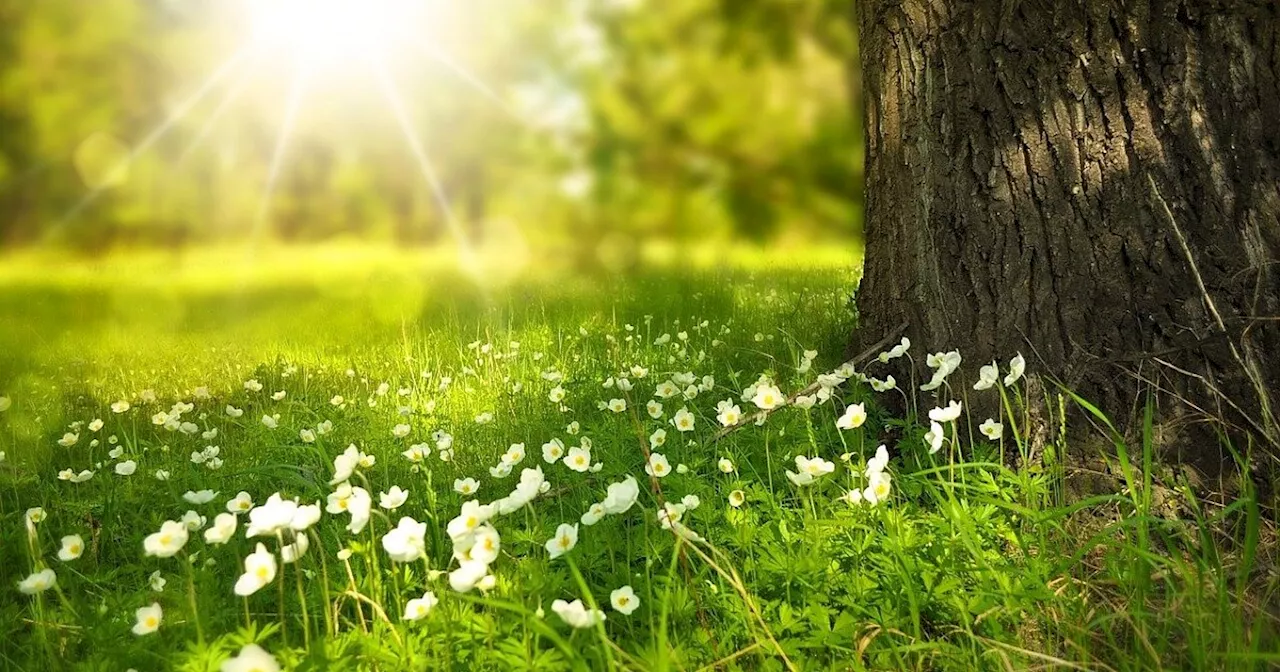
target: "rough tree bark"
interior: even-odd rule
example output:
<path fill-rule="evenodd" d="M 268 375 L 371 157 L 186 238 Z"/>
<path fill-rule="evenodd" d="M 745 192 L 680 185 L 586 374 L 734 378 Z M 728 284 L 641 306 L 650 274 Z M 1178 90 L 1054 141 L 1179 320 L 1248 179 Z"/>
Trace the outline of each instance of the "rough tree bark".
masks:
<path fill-rule="evenodd" d="M 860 343 L 873 342 L 905 320 L 917 349 L 961 349 L 969 374 L 980 364 L 1023 352 L 1029 363 L 1122 414 L 1149 380 L 1209 413 L 1230 417 L 1237 425 L 1276 438 L 1274 393 L 1280 387 L 1280 4 L 1273 0 L 861 0 L 858 5 L 867 141 L 866 266 L 858 297 Z"/>

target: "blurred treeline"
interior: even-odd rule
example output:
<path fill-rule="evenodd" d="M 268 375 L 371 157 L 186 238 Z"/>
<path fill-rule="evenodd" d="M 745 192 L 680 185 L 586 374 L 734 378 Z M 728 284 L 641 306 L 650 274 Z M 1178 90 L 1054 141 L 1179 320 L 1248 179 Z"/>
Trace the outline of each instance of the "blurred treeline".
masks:
<path fill-rule="evenodd" d="M 456 0 L 421 34 L 420 49 L 401 49 L 389 65 L 413 128 L 451 203 L 454 222 L 474 244 L 495 237 L 519 236 L 536 245 L 587 247 L 657 239 L 677 242 L 730 239 L 806 242 L 859 235 L 861 157 L 856 48 L 849 0 Z M 312 69 L 301 80 L 299 65 L 266 53 L 230 71 L 193 102 L 209 76 L 247 41 L 241 0 L 0 0 L 0 245 L 57 244 L 92 252 L 132 246 L 182 246 L 258 239 L 297 242 L 353 238 L 427 244 L 447 240 L 451 230 L 376 79 L 354 65 Z M 446 53 L 496 94 L 496 100 L 431 56 Z M 282 141 L 292 93 L 299 94 L 294 126 Z M 274 166 L 279 174 L 271 198 L 263 199 Z"/>

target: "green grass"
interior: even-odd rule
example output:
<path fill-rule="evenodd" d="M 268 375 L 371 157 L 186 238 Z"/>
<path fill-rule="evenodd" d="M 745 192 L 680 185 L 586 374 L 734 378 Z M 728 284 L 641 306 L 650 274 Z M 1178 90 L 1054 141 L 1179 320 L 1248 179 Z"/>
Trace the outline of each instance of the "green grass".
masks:
<path fill-rule="evenodd" d="M 244 267 L 235 255 L 205 253 L 186 259 L 138 255 L 88 265 L 23 256 L 0 266 L 0 392 L 14 399 L 0 426 L 0 667 L 11 669 L 214 669 L 250 641 L 297 669 L 1038 669 L 1264 669 L 1277 663 L 1275 536 L 1246 477 L 1229 498 L 1152 464 L 1151 427 L 1115 432 L 1100 411 L 1065 393 L 1024 400 L 1020 386 L 977 393 L 956 377 L 939 402 L 921 393 L 877 393 L 853 380 L 810 410 L 786 408 L 717 441 L 716 402 L 738 396 L 764 372 L 788 394 L 842 363 L 853 320 L 847 301 L 856 259 L 840 254 L 808 255 L 805 263 L 739 254 L 730 267 L 660 265 L 625 274 L 574 275 L 550 265 L 518 282 L 477 284 L 434 256 L 378 251 L 276 251 Z M 257 541 L 276 551 L 276 539 L 244 539 L 243 523 L 227 545 L 209 545 L 197 531 L 175 558 L 144 557 L 142 539 L 193 508 L 209 521 L 242 489 L 261 505 L 272 493 L 324 502 L 337 455 L 352 442 L 377 459 L 352 480 L 372 492 L 375 512 L 368 528 L 353 538 L 342 515 L 325 514 L 313 530 L 311 550 L 245 601 L 231 591 Z M 502 539 L 492 590 L 457 593 L 431 571 L 456 568 L 446 527 L 466 499 L 451 488 L 456 478 L 475 477 L 483 503 L 510 493 L 523 469 L 541 465 L 552 488 L 531 505 L 493 521 Z M 543 544 L 628 474 L 642 485 L 636 507 L 581 529 L 577 547 L 551 560 Z M 1058 427 L 1069 404 L 1095 417 L 1114 459 L 1086 493 L 1076 486 L 1068 446 L 1091 446 L 1092 429 Z M 841 500 L 847 488 L 863 486 L 862 467 L 881 442 L 889 446 L 892 496 L 874 508 Z M 683 405 L 696 414 L 695 430 L 683 436 L 668 424 L 663 454 L 685 469 L 654 481 L 643 472 L 650 436 Z M 426 562 L 392 563 L 380 541 L 402 515 L 426 523 Z M 714 377 L 714 387 L 690 400 L 665 399 L 661 421 L 644 411 L 656 385 L 685 370 Z M 579 473 L 542 461 L 541 445 L 555 436 L 572 445 L 589 436 L 600 472 Z M 953 396 L 967 403 L 947 446 L 932 456 L 926 449 L 927 410 Z M 400 453 L 438 428 L 454 436 L 454 460 L 429 459 L 418 470 Z M 609 614 L 603 625 L 576 631 L 551 611 L 552 601 L 580 599 Z M 681 521 L 706 541 L 684 542 L 658 523 L 660 505 L 693 495 L 701 501 Z M 219 432 L 211 441 L 154 425 L 150 418 L 180 400 L 195 403 L 182 419 Z M 797 455 L 822 456 L 836 467 L 811 486 L 795 487 L 785 474 Z M 27 597 L 15 585 L 39 565 L 56 570 L 58 588 Z M 982 438 L 970 408 L 992 408 L 1007 427 L 1001 443 Z M 157 633 L 134 636 L 134 611 L 156 600 L 165 612 Z M 432 589 L 440 602 L 422 622 L 403 621 L 404 603 Z M 488 472 L 512 443 L 526 443 L 528 455 L 509 477 Z M 834 422 L 848 403 L 866 402 L 869 419 L 858 429 L 840 431 Z M 610 590 L 631 585 L 642 603 L 629 617 L 610 609 Z M 1031 406 L 1055 429 L 1042 447 L 1025 441 Z M 82 534 L 87 550 L 73 562 L 55 559 L 60 537 Z M 377 495 L 396 484 L 411 493 L 401 509 L 378 513 Z M 221 469 L 193 463 L 188 456 L 210 444 L 220 446 Z M 564 373 L 565 410 L 548 399 L 551 368 Z M 190 506 L 180 495 L 207 487 L 220 493 L 210 504 Z M 306 444 L 299 432 L 327 420 L 334 431 Z M 98 470 L 79 485 L 56 478 L 66 468 Z M 30 537 L 23 513 L 35 505 L 48 513 Z M 636 384 L 628 393 L 601 384 L 624 374 Z M 113 465 L 129 458 L 139 463 L 133 476 L 116 476 Z M 626 412 L 598 410 L 597 401 L 626 398 Z M 807 348 L 819 352 L 811 371 L 797 369 Z M 155 570 L 168 580 L 162 593 L 148 587 Z M 123 398 L 134 407 L 117 415 L 108 405 Z M 1248 446 L 1233 446 L 1245 475 Z M 68 431 L 80 433 L 75 446 L 56 443 Z M 734 490 L 746 493 L 740 509 L 727 504 Z M 260 422 L 267 413 L 281 415 L 276 430 Z M 737 466 L 732 474 L 717 469 L 722 456 Z M 642 380 L 628 372 L 633 364 L 650 369 Z M 400 422 L 413 428 L 408 437 L 392 436 Z M 113 460 L 109 435 L 125 450 Z"/>

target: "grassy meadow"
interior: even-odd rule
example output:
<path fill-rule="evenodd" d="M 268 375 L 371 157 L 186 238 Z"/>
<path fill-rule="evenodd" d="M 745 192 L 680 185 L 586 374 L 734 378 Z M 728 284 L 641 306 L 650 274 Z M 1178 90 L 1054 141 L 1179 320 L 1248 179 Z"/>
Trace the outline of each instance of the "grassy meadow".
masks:
<path fill-rule="evenodd" d="M 1248 478 L 1236 478 L 1230 494 L 1155 467 L 1150 428 L 1111 429 L 1101 411 L 1056 388 L 1032 397 L 1011 352 L 985 382 L 946 375 L 949 344 L 913 344 L 894 352 L 941 372 L 937 391 L 919 391 L 924 380 L 888 382 L 875 359 L 845 367 L 859 260 L 846 250 L 807 251 L 788 256 L 745 252 L 585 274 L 533 262 L 518 276 L 498 263 L 464 272 L 440 253 L 279 249 L 248 260 L 240 252 L 140 253 L 96 261 L 54 260 L 33 251 L 0 262 L 0 670 L 528 669 L 731 670 L 1262 670 L 1278 664 L 1276 540 Z M 1068 408 L 1093 421 L 1042 444 L 1028 439 L 1029 417 L 1061 425 Z M 1109 456 L 1083 466 L 1066 455 L 1102 441 Z M 1246 466 L 1248 447 L 1225 445 Z M 1082 470 L 1091 472 L 1090 489 L 1074 486 Z"/>

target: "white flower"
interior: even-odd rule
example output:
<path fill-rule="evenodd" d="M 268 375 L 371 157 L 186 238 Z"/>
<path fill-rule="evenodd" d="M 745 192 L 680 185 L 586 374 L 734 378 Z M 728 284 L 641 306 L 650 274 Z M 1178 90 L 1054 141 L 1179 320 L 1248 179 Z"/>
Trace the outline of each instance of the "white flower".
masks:
<path fill-rule="evenodd" d="M 228 660 L 221 665 L 220 672 L 281 672 L 281 667 L 273 656 L 256 644 L 249 644 L 242 648 L 238 655 Z"/>
<path fill-rule="evenodd" d="M 549 554 L 551 559 L 557 558 L 574 548 L 578 540 L 578 524 L 560 524 L 557 529 L 555 535 L 549 540 L 544 545 Z"/>
<path fill-rule="evenodd" d="M 717 414 L 717 419 L 723 426 L 727 427 L 735 425 L 741 420 L 741 410 L 739 406 L 729 403 L 722 407 Z"/>
<path fill-rule="evenodd" d="M 413 562 L 423 557 L 425 550 L 426 523 L 420 523 L 409 517 L 402 517 L 396 527 L 383 536 L 382 544 L 391 559 L 398 562 Z"/>
<path fill-rule="evenodd" d="M 237 527 L 237 519 L 235 515 L 231 513 L 220 513 L 215 517 L 213 525 L 204 532 L 204 538 L 207 544 L 222 544 L 226 543 L 233 537 Z"/>
<path fill-rule="evenodd" d="M 424 443 L 412 445 L 406 450 L 400 453 L 412 463 L 416 464 L 422 462 L 430 453 L 430 448 Z"/>
<path fill-rule="evenodd" d="M 847 491 L 840 499 L 851 505 L 858 505 L 862 503 L 863 499 L 863 495 L 862 491 L 856 488 L 854 488 Z"/>
<path fill-rule="evenodd" d="M 685 509 L 687 511 L 695 510 L 700 506 L 701 502 L 699 497 L 695 494 L 686 494 L 681 500 L 681 504 Z"/>
<path fill-rule="evenodd" d="M 765 410 L 769 410 L 777 407 L 785 403 L 785 397 L 775 385 L 769 384 L 758 385 L 751 401 L 759 408 Z"/>
<path fill-rule="evenodd" d="M 227 501 L 225 507 L 228 512 L 234 514 L 244 513 L 251 510 L 254 506 L 251 495 L 245 491 L 241 491 L 233 498 Z"/>
<path fill-rule="evenodd" d="M 951 422 L 957 419 L 960 415 L 962 411 L 962 406 L 960 402 L 953 400 L 945 407 L 940 407 L 930 410 L 928 415 L 931 421 L 939 423 Z"/>
<path fill-rule="evenodd" d="M 217 492 L 208 489 L 197 491 L 188 491 L 181 497 L 187 502 L 194 505 L 201 505 L 209 503 L 217 496 Z"/>
<path fill-rule="evenodd" d="M 601 520 L 607 514 L 602 503 L 595 503 L 590 506 L 586 512 L 584 512 L 580 518 L 580 524 L 587 526 L 592 526 Z"/>
<path fill-rule="evenodd" d="M 406 502 L 409 493 L 398 486 L 392 486 L 389 491 L 380 493 L 379 496 L 379 506 L 384 509 L 391 510 L 398 508 Z"/>
<path fill-rule="evenodd" d="M 236 418 L 243 416 L 244 411 L 231 405 L 228 405 L 225 410 L 226 413 L 229 417 Z"/>
<path fill-rule="evenodd" d="M 862 491 L 862 497 L 869 505 L 874 506 L 880 502 L 886 500 L 890 494 L 891 486 L 891 480 L 889 475 L 884 472 L 879 472 L 870 476 L 868 486 Z"/>
<path fill-rule="evenodd" d="M 34 507 L 27 509 L 24 515 L 26 521 L 30 524 L 37 524 L 43 521 L 48 516 L 43 508 L 44 507 Z"/>
<path fill-rule="evenodd" d="M 278 415 L 268 415 L 264 414 L 261 419 L 262 424 L 269 429 L 276 429 L 278 426 Z"/>
<path fill-rule="evenodd" d="M 203 527 L 207 519 L 194 510 L 188 510 L 181 519 L 181 522 L 191 531 L 198 530 Z"/>
<path fill-rule="evenodd" d="M 510 445 L 507 451 L 501 457 L 501 461 L 507 465 L 513 467 L 522 462 L 526 455 L 525 445 L 521 443 Z"/>
<path fill-rule="evenodd" d="M 663 405 L 659 402 L 655 400 L 649 400 L 646 405 L 646 409 L 651 418 L 656 419 L 661 418 L 663 411 Z"/>
<path fill-rule="evenodd" d="M 510 474 L 512 470 L 512 466 L 508 463 L 504 462 L 500 462 L 499 464 L 489 468 L 489 473 L 494 478 L 504 478 Z"/>
<path fill-rule="evenodd" d="M 683 407 L 675 413 L 672 419 L 673 426 L 680 432 L 686 432 L 694 430 L 695 420 L 695 416 L 685 407 Z"/>
<path fill-rule="evenodd" d="M 398 424 L 393 427 L 392 432 L 393 437 L 398 438 L 405 438 L 412 432 L 410 425 L 406 424 Z"/>
<path fill-rule="evenodd" d="M 70 447 L 78 443 L 79 435 L 71 432 L 64 434 L 64 436 L 56 442 L 63 447 Z"/>
<path fill-rule="evenodd" d="M 864 424 L 867 418 L 864 405 L 862 404 L 853 404 L 846 407 L 845 411 L 840 418 L 837 419 L 836 424 L 837 428 L 844 430 L 849 430 L 857 428 Z"/>
<path fill-rule="evenodd" d="M 170 520 L 163 523 L 159 532 L 147 536 L 144 540 L 144 549 L 145 555 L 166 558 L 176 555 L 186 543 L 189 537 L 188 527 L 182 523 Z"/>
<path fill-rule="evenodd" d="M 735 470 L 735 466 L 729 458 L 720 458 L 718 462 L 718 468 L 722 473 L 729 474 L 733 473 Z"/>
<path fill-rule="evenodd" d="M 868 460 L 866 470 L 868 477 L 872 474 L 884 471 L 888 467 L 889 456 L 885 445 L 880 445 L 872 459 Z"/>
<path fill-rule="evenodd" d="M 488 563 L 476 560 L 462 561 L 458 568 L 449 573 L 449 579 L 450 587 L 457 592 L 466 593 L 478 585 L 488 574 Z"/>
<path fill-rule="evenodd" d="M 979 381 L 973 385 L 973 389 L 981 391 L 993 387 L 999 378 L 999 372 L 998 365 L 993 361 L 992 363 L 982 366 L 979 371 Z"/>
<path fill-rule="evenodd" d="M 1025 369 L 1025 360 L 1019 352 L 1010 362 L 1010 367 L 1008 375 L 1004 378 L 1003 383 L 1006 386 L 1010 386 L 1017 382 L 1023 376 Z"/>
<path fill-rule="evenodd" d="M 234 587 L 235 594 L 243 597 L 251 595 L 272 582 L 276 576 L 277 564 L 274 555 L 269 552 L 264 544 L 258 542 L 255 552 L 246 557 L 244 564 L 245 571 L 239 578 Z"/>
<path fill-rule="evenodd" d="M 632 476 L 628 475 L 623 481 L 613 483 L 608 486 L 606 496 L 601 504 L 607 514 L 615 515 L 623 513 L 630 509 L 635 503 L 638 497 L 639 491 L 638 481 Z"/>
<path fill-rule="evenodd" d="M 158 469 L 153 476 L 159 481 L 168 481 L 170 477 L 170 471 L 162 469 Z"/>
<path fill-rule="evenodd" d="M 297 512 L 298 506 L 296 501 L 283 499 L 279 493 L 273 493 L 263 505 L 251 509 L 248 514 L 249 521 L 246 527 L 245 537 L 250 538 L 261 536 L 274 536 L 289 528 Z M 229 502 L 228 510 L 232 510 Z"/>
<path fill-rule="evenodd" d="M 456 479 L 454 482 L 454 490 L 460 494 L 467 496 L 471 495 L 478 491 L 479 483 L 475 478 L 469 478 L 462 479 Z"/>
<path fill-rule="evenodd" d="M 610 597 L 610 601 L 613 609 L 624 615 L 630 615 L 639 605 L 640 601 L 631 586 L 626 585 L 612 591 Z"/>
<path fill-rule="evenodd" d="M 567 426 L 565 431 L 570 435 L 577 435 L 580 431 L 580 424 L 577 420 L 573 421 Z M 560 445 L 563 447 L 563 444 Z"/>
<path fill-rule="evenodd" d="M 816 395 L 802 395 L 796 397 L 793 405 L 800 409 L 805 410 L 812 408 L 816 404 L 818 399 Z"/>
<path fill-rule="evenodd" d="M 940 450 L 945 439 L 945 428 L 937 422 L 931 422 L 930 429 L 926 434 L 924 438 L 929 447 L 929 454 L 934 454 Z"/>
<path fill-rule="evenodd" d="M 927 356 L 926 363 L 929 367 L 935 369 L 934 375 L 930 381 L 919 388 L 923 391 L 930 391 L 938 389 L 949 375 L 958 368 L 962 360 L 960 353 L 955 351 L 944 353 L 935 353 Z"/>
<path fill-rule="evenodd" d="M 680 394 L 680 389 L 672 380 L 667 380 L 657 386 L 655 390 L 655 396 L 662 398 L 670 398 Z"/>
<path fill-rule="evenodd" d="M 738 508 L 744 504 L 746 499 L 746 495 L 744 491 L 739 489 L 737 489 L 730 492 L 728 496 L 728 502 L 731 507 Z"/>
<path fill-rule="evenodd" d="M 259 381 L 255 379 L 249 379 L 243 383 L 244 389 L 248 391 L 255 392 L 261 391 L 263 389 L 263 385 Z"/>
<path fill-rule="evenodd" d="M 872 388 L 877 392 L 885 392 L 896 388 L 896 380 L 892 375 L 888 375 L 883 381 L 875 378 L 869 378 L 868 381 Z"/>
<path fill-rule="evenodd" d="M 127 412 L 131 407 L 130 402 L 123 400 L 112 403 L 110 407 L 112 411 L 117 414 L 121 414 Z"/>
<path fill-rule="evenodd" d="M 163 616 L 163 612 L 159 603 L 153 603 L 149 606 L 140 608 L 135 611 L 136 622 L 132 629 L 133 634 L 140 636 L 150 634 L 156 631 L 160 626 Z"/>
<path fill-rule="evenodd" d="M 350 479 L 356 468 L 360 465 L 361 457 L 361 452 L 354 444 L 350 444 L 343 453 L 334 458 L 334 476 L 330 481 L 329 485 L 336 485 Z"/>
<path fill-rule="evenodd" d="M 57 554 L 59 560 L 66 562 L 77 559 L 81 556 L 84 550 L 84 543 L 81 535 L 68 535 L 61 538 L 61 547 Z"/>
<path fill-rule="evenodd" d="M 49 589 L 56 585 L 56 573 L 51 568 L 46 568 L 42 570 L 34 572 L 18 583 L 18 588 L 20 592 L 26 595 L 34 595 Z"/>
<path fill-rule="evenodd" d="M 993 441 L 998 440 L 1003 436 L 1003 424 L 994 421 L 994 419 L 988 418 L 979 427 L 980 432 L 989 439 Z"/>
<path fill-rule="evenodd" d="M 552 609 L 559 617 L 572 627 L 580 629 L 594 626 L 607 619 L 605 614 L 599 610 L 586 608 L 580 599 L 569 602 L 558 599 L 553 602 Z"/>
<path fill-rule="evenodd" d="M 563 457 L 565 452 L 564 444 L 560 439 L 554 438 L 548 442 L 543 444 L 542 448 L 543 460 L 550 464 L 553 464 Z"/>
<path fill-rule="evenodd" d="M 577 446 L 570 449 L 564 460 L 565 465 L 572 470 L 580 473 L 584 473 L 590 469 L 592 463 L 590 449 L 581 446 Z"/>
<path fill-rule="evenodd" d="M 669 461 L 664 455 L 655 452 L 651 454 L 644 470 L 648 475 L 660 478 L 664 477 L 671 472 L 671 467 Z"/>
<path fill-rule="evenodd" d="M 795 461 L 797 472 L 786 471 L 786 475 L 797 486 L 808 485 L 819 477 L 832 473 L 834 469 L 834 463 L 816 456 L 812 458 L 797 454 Z"/>
<path fill-rule="evenodd" d="M 607 406 L 609 410 L 615 413 L 620 413 L 626 410 L 627 406 L 626 401 L 620 398 L 613 398 L 608 402 Z"/>
<path fill-rule="evenodd" d="M 95 419 L 89 423 L 88 427 L 90 431 L 95 432 L 95 433 L 101 430 L 104 425 L 104 421 L 100 419 Z"/>
<path fill-rule="evenodd" d="M 403 619 L 407 621 L 416 621 L 425 617 L 435 606 L 438 602 L 438 599 L 433 592 L 428 591 L 423 594 L 421 598 L 415 598 L 408 601 L 405 608 Z"/>
<path fill-rule="evenodd" d="M 299 505 L 289 523 L 289 527 L 296 532 L 301 532 L 306 530 L 319 521 L 321 514 L 321 507 L 318 501 L 314 504 L 308 505 Z"/>
<path fill-rule="evenodd" d="M 561 403 L 566 397 L 566 391 L 562 386 L 558 385 L 550 390 L 549 395 L 550 402 Z"/>
<path fill-rule="evenodd" d="M 128 476 L 134 474 L 137 468 L 137 462 L 133 460 L 128 460 L 116 464 L 114 469 L 116 474 L 124 476 Z"/>
<path fill-rule="evenodd" d="M 316 439 L 316 435 L 313 430 L 304 428 L 299 433 L 300 440 L 305 443 L 314 443 Z"/>
<path fill-rule="evenodd" d="M 342 483 L 329 495 L 326 510 L 330 513 L 337 514 L 347 512 L 352 516 L 348 526 L 349 533 L 359 534 L 368 523 L 372 507 L 372 499 L 368 492 L 360 487 L 353 487 L 348 483 Z"/>
<path fill-rule="evenodd" d="M 282 400 L 286 397 L 287 391 L 281 390 L 272 394 L 271 397 L 273 400 L 278 401 Z"/>

